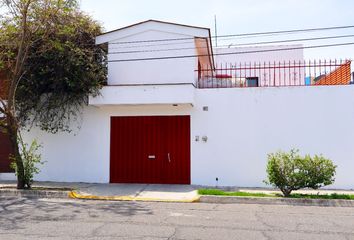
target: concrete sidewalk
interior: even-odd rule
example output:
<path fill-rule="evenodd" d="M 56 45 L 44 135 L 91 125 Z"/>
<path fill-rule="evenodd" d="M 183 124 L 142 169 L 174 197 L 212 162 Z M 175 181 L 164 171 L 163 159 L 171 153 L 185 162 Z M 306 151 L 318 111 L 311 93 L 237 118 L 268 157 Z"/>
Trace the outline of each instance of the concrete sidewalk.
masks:
<path fill-rule="evenodd" d="M 75 183 L 53 182 L 35 182 L 33 187 L 40 187 L 49 189 L 56 189 L 60 190 L 60 188 L 72 189 L 74 191 L 69 192 L 69 197 L 81 199 L 113 200 L 140 201 L 154 201 L 177 202 L 193 202 L 198 201 L 200 197 L 198 194 L 197 189 L 204 188 L 213 188 L 213 187 L 186 185 L 174 185 L 152 184 L 108 184 L 86 183 Z M 228 191 L 239 191 L 255 193 L 264 193 L 268 194 L 277 193 L 282 194 L 279 190 L 268 188 L 252 188 L 224 187 L 220 188 L 220 189 Z M 310 190 L 302 190 L 294 191 L 294 193 L 317 194 L 330 194 L 334 193 L 341 194 L 354 194 L 354 190 L 340 190 L 332 189 Z M 16 186 L 16 182 L 12 181 L 0 181 L 0 189 L 12 188 L 15 190 Z"/>
<path fill-rule="evenodd" d="M 197 191 L 193 186 L 189 185 L 173 185 L 151 184 L 92 184 L 86 187 L 82 187 L 75 191 L 72 197 L 76 198 L 85 199 L 93 199 L 116 200 L 123 200 L 146 201 L 160 201 L 183 202 L 193 202 L 198 200 L 199 198 Z"/>
<path fill-rule="evenodd" d="M 32 187 L 39 187 L 51 189 L 52 188 L 70 188 L 74 190 L 68 195 L 73 198 L 84 199 L 113 200 L 123 200 L 144 201 L 189 202 L 193 202 L 199 199 L 197 188 L 191 185 L 174 185 L 152 184 L 108 184 L 86 183 L 72 183 L 50 182 L 35 182 Z M 16 182 L 8 181 L 10 182 L 0 182 L 0 188 L 16 188 Z"/>

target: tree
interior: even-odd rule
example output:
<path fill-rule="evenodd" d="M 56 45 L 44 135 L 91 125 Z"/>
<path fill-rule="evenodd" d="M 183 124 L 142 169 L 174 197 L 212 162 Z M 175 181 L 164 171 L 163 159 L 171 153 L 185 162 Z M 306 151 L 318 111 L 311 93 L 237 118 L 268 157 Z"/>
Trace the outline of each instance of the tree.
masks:
<path fill-rule="evenodd" d="M 106 78 L 105 50 L 99 46 L 95 45 L 95 36 L 101 34 L 102 29 L 98 23 L 93 20 L 87 15 L 79 10 L 77 1 L 73 0 L 0 0 L 1 8 L 5 12 L 0 19 L 0 72 L 5 73 L 5 80 L 0 87 L 4 94 L 0 95 L 0 112 L 4 117 L 0 122 L 0 131 L 5 131 L 9 135 L 12 145 L 17 171 L 18 182 L 17 187 L 21 189 L 30 186 L 25 182 L 23 165 L 18 143 L 20 130 L 25 127 L 37 126 L 46 131 L 54 133 L 61 131 L 71 131 L 71 125 L 79 119 L 82 108 L 85 104 L 89 95 L 97 95 L 101 87 L 105 84 Z"/>
<path fill-rule="evenodd" d="M 280 189 L 285 197 L 288 197 L 293 190 L 298 190 L 304 188 L 310 188 L 315 189 L 332 184 L 335 179 L 336 167 L 330 159 L 327 159 L 320 155 L 314 155 L 312 158 L 309 154 L 303 157 L 299 155 L 299 150 L 292 149 L 289 153 L 280 151 L 275 153 L 268 154 L 267 172 L 268 178 L 266 183 L 274 186 Z"/>

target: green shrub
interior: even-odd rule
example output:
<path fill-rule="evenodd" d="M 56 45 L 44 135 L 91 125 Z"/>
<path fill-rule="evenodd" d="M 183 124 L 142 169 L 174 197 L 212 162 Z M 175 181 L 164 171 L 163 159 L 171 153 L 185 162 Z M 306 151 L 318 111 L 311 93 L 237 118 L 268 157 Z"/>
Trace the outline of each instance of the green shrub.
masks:
<path fill-rule="evenodd" d="M 336 167 L 330 159 L 326 159 L 321 155 L 314 155 L 312 158 L 309 154 L 303 157 L 299 155 L 299 150 L 292 149 L 289 153 L 280 151 L 274 153 L 268 154 L 267 172 L 268 178 L 265 183 L 279 188 L 286 197 L 290 196 L 291 191 L 306 188 L 318 189 L 319 188 L 333 183 L 335 179 Z"/>
<path fill-rule="evenodd" d="M 38 151 L 41 147 L 41 145 L 35 140 L 33 140 L 30 146 L 26 143 L 23 140 L 21 136 L 19 136 L 18 139 L 19 149 L 21 157 L 23 161 L 24 167 L 24 175 L 25 187 L 30 189 L 33 182 L 34 175 L 40 173 L 40 169 L 36 166 L 39 164 L 43 164 L 45 163 L 41 161 L 41 154 L 38 153 Z M 15 171 L 16 176 L 17 174 L 17 168 L 16 161 L 14 157 L 10 157 L 12 158 L 11 169 L 12 167 Z"/>

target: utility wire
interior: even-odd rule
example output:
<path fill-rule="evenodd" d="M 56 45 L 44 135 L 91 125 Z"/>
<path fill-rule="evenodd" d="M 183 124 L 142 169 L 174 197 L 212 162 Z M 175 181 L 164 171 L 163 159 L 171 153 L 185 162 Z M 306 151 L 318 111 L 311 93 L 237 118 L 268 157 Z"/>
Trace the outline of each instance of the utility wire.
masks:
<path fill-rule="evenodd" d="M 329 30 L 341 29 L 354 28 L 354 25 L 349 25 L 347 26 L 340 26 L 330 27 L 316 28 L 300 29 L 286 30 L 278 31 L 260 32 L 246 33 L 238 34 L 222 35 L 218 35 L 217 38 L 237 37 L 246 36 L 264 35 L 271 34 L 281 34 L 285 33 L 302 32 L 320 31 Z M 175 41 L 188 40 L 195 39 L 195 37 L 186 37 L 182 38 L 178 38 L 158 39 L 143 40 L 131 41 L 126 41 L 110 43 L 113 44 L 124 44 L 139 43 L 158 42 L 171 41 Z M 215 36 L 211 36 L 211 38 L 215 38 Z M 207 37 L 199 37 L 202 38 L 209 38 Z"/>
<path fill-rule="evenodd" d="M 216 37 L 221 38 L 225 38 L 236 37 L 243 38 L 241 37 L 269 36 L 283 34 L 290 34 L 300 32 L 306 32 L 319 31 L 330 30 L 343 29 L 354 28 L 354 25 L 349 25 L 347 26 L 343 26 L 327 27 L 319 28 L 299 29 L 289 30 L 277 31 L 263 32 L 245 33 L 239 34 L 221 35 Z M 159 39 L 144 40 L 132 41 L 119 42 L 109 43 L 111 44 L 118 45 L 123 44 L 142 43 L 155 42 L 174 41 L 189 40 L 193 40 L 199 37 L 187 37 L 183 38 Z M 186 42 L 170 43 L 153 44 L 147 45 L 143 45 L 127 46 L 115 48 L 109 48 L 111 49 L 132 48 L 145 47 L 169 45 L 173 45 L 190 43 L 190 41 L 184 41 Z M 5 46 L 8 45 L 16 45 L 12 43 L 3 44 L 5 43 L 1 44 L 0 44 Z M 97 44 L 80 44 L 83 45 L 91 45 L 93 46 Z M 219 39 L 222 40 L 230 40 L 228 39 Z M 211 36 L 211 38 L 215 38 L 215 36 Z M 203 38 L 207 40 L 208 37 Z"/>
<path fill-rule="evenodd" d="M 114 47 L 113 47 L 108 48 L 112 50 L 119 49 L 133 49 L 137 48 L 152 47 L 163 46 L 174 45 L 178 45 L 189 44 L 192 42 L 190 41 L 185 41 L 181 42 L 177 42 L 171 43 L 172 42 L 164 43 L 153 44 L 135 45 L 126 46 Z M 222 46 L 229 46 L 230 44 L 226 45 L 219 45 L 219 47 Z M 230 40 L 228 39 L 218 39 L 221 40 Z M 248 45 L 248 43 L 245 43 L 245 45 Z M 234 39 L 236 38 L 231 38 Z"/>
<path fill-rule="evenodd" d="M 323 37 L 309 38 L 295 39 L 291 39 L 275 41 L 252 42 L 251 43 L 231 44 L 218 46 L 221 47 L 230 47 L 232 44 L 232 47 L 237 46 L 259 45 L 265 44 L 282 43 L 292 42 L 309 41 L 332 39 L 345 38 L 354 37 L 354 33 L 350 35 L 345 35 L 333 36 Z M 186 47 L 184 48 L 177 48 L 159 49 L 139 50 L 126 51 L 110 52 L 107 54 L 123 54 L 134 53 L 151 52 L 172 51 L 184 50 L 193 49 L 205 49 L 210 47 Z"/>
<path fill-rule="evenodd" d="M 310 49 L 319 48 L 334 47 L 341 46 L 354 45 L 354 42 L 348 42 L 346 43 L 331 44 L 321 45 L 316 45 L 301 47 L 282 48 L 274 49 L 258 50 L 250 51 L 238 52 L 220 53 L 216 53 L 212 55 L 214 56 L 232 55 L 258 53 L 267 52 L 285 51 L 303 49 Z M 121 59 L 113 60 L 109 60 L 105 62 L 122 62 L 143 61 L 155 60 L 176 59 L 190 58 L 199 57 L 208 57 L 211 55 L 203 54 L 201 55 L 191 55 L 171 56 L 161 57 L 141 58 Z"/>
<path fill-rule="evenodd" d="M 136 48 L 153 47 L 158 46 L 177 45 L 189 44 L 191 43 L 190 39 L 189 41 L 177 42 L 158 43 L 152 44 L 143 44 L 125 45 L 116 45 L 119 47 L 110 47 L 110 49 L 123 49 L 132 48 L 132 49 Z M 228 41 L 236 39 L 238 40 L 243 39 L 247 39 L 259 37 L 271 37 L 274 35 L 268 34 L 266 35 L 259 35 L 247 37 L 234 37 L 226 39 L 217 39 L 220 41 Z M 287 35 L 296 34 L 296 32 L 291 32 L 289 33 L 285 33 L 281 35 Z M 218 47 L 221 46 L 220 44 Z M 204 39 L 207 40 L 207 38 Z"/>
<path fill-rule="evenodd" d="M 166 43 L 152 44 L 137 45 L 131 46 L 125 46 L 110 48 L 111 49 L 120 49 L 135 48 L 152 47 L 156 46 L 160 46 L 175 45 L 189 44 L 192 42 L 190 41 L 185 41 L 181 42 L 176 42 L 172 43 L 170 42 Z M 111 43 L 109 44 L 113 44 L 115 43 Z"/>

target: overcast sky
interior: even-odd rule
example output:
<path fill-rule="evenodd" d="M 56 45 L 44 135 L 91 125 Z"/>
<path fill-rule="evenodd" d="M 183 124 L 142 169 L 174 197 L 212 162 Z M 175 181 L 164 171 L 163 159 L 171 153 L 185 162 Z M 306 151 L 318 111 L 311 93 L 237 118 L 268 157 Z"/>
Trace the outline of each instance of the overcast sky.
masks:
<path fill-rule="evenodd" d="M 354 25 L 354 0 L 231 0 L 98 0 L 81 0 L 81 8 L 102 24 L 107 31 L 149 19 L 153 19 L 205 27 L 210 28 L 214 36 L 214 15 L 217 15 L 217 23 L 218 35 L 297 29 L 339 26 L 348 25 Z M 224 44 L 279 40 L 280 39 L 292 39 L 342 35 L 354 34 L 354 28 L 337 31 L 312 32 L 305 34 L 294 34 L 283 36 L 262 37 L 242 39 L 231 39 L 226 42 L 219 41 L 219 45 Z M 354 58 L 354 44 L 345 47 L 327 48 L 312 50 L 305 50 L 305 58 Z M 337 43 L 354 42 L 354 37 L 334 40 L 303 42 L 304 46 Z"/>

